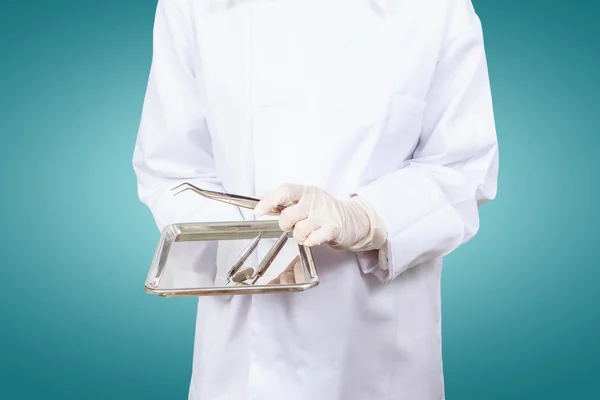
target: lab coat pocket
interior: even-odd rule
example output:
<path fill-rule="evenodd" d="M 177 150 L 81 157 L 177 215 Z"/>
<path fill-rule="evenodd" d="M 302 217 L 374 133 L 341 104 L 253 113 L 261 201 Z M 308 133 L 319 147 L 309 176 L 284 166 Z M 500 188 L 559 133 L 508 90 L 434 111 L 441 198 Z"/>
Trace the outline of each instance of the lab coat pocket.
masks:
<path fill-rule="evenodd" d="M 411 158 L 420 136 L 426 102 L 418 98 L 397 92 L 394 96 L 387 111 L 385 119 L 377 138 L 364 177 L 366 181 L 371 181 L 399 168 L 404 161 Z"/>

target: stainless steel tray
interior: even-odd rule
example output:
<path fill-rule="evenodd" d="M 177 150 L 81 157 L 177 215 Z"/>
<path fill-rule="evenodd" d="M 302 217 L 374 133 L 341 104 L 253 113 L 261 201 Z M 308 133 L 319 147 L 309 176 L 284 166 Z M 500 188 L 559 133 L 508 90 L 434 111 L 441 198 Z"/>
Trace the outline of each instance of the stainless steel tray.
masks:
<path fill-rule="evenodd" d="M 299 245 L 292 239 L 287 241 L 284 250 L 275 257 L 276 265 L 269 267 L 272 273 L 254 284 L 240 286 L 226 285 L 223 276 L 233 260 L 237 258 L 247 243 L 260 234 L 261 238 L 260 245 L 249 264 L 254 264 L 265 255 L 276 239 L 283 234 L 275 220 L 257 221 L 196 223 L 184 223 L 169 225 L 162 232 L 145 284 L 145 292 L 165 297 L 257 294 L 300 292 L 318 286 L 319 280 L 310 248 Z M 280 278 L 286 270 L 288 278 L 291 258 L 301 264 L 301 270 L 297 269 L 292 280 Z M 298 269 L 300 264 L 296 263 Z"/>

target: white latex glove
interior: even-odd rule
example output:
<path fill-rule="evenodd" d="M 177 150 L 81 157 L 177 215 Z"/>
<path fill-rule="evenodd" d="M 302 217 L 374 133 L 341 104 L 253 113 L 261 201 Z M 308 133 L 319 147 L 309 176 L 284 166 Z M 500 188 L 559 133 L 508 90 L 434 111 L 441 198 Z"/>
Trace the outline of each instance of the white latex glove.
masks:
<path fill-rule="evenodd" d="M 372 208 L 357 196 L 346 199 L 337 199 L 317 187 L 288 184 L 281 186 L 263 198 L 256 206 L 254 210 L 257 216 L 268 214 L 278 205 L 287 207 L 281 213 L 279 220 L 279 227 L 284 231 L 293 231 L 294 240 L 309 247 L 327 243 L 334 247 L 356 251 L 379 249 L 386 241 L 385 229 Z"/>

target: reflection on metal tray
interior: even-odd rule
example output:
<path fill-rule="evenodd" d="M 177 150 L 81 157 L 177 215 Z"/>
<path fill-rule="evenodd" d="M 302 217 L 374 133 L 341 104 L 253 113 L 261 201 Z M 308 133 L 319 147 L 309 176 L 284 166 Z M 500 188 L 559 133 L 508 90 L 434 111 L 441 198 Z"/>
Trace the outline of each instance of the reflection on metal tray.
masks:
<path fill-rule="evenodd" d="M 145 292 L 165 297 L 186 296 L 204 296 L 278 293 L 305 291 L 318 285 L 319 280 L 310 248 L 296 244 L 294 240 L 287 240 L 292 234 L 280 231 L 276 220 L 260 221 L 195 223 L 174 224 L 166 227 L 163 231 L 145 285 Z"/>

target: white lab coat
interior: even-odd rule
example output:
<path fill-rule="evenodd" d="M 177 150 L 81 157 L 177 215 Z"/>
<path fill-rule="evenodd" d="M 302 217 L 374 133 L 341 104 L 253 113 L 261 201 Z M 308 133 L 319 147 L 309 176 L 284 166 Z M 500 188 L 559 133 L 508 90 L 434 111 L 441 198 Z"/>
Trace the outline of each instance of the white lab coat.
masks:
<path fill-rule="evenodd" d="M 141 200 L 149 206 L 159 228 L 174 222 L 254 219 L 252 212 L 205 199 L 190 192 L 174 197 L 169 189 L 186 180 L 204 188 L 260 197 L 285 182 L 320 186 L 337 197 L 358 194 L 370 202 L 385 224 L 389 238 L 385 250 L 357 254 L 321 246 L 313 250 L 322 284 L 301 294 L 199 298 L 190 399 L 199 400 L 382 400 L 386 399 L 429 400 L 444 398 L 441 345 L 440 281 L 443 257 L 474 236 L 479 227 L 478 206 L 496 196 L 497 144 L 481 26 L 469 0 L 392 0 L 388 2 L 363 0 L 159 0 L 155 24 L 153 60 L 134 159 Z"/>

